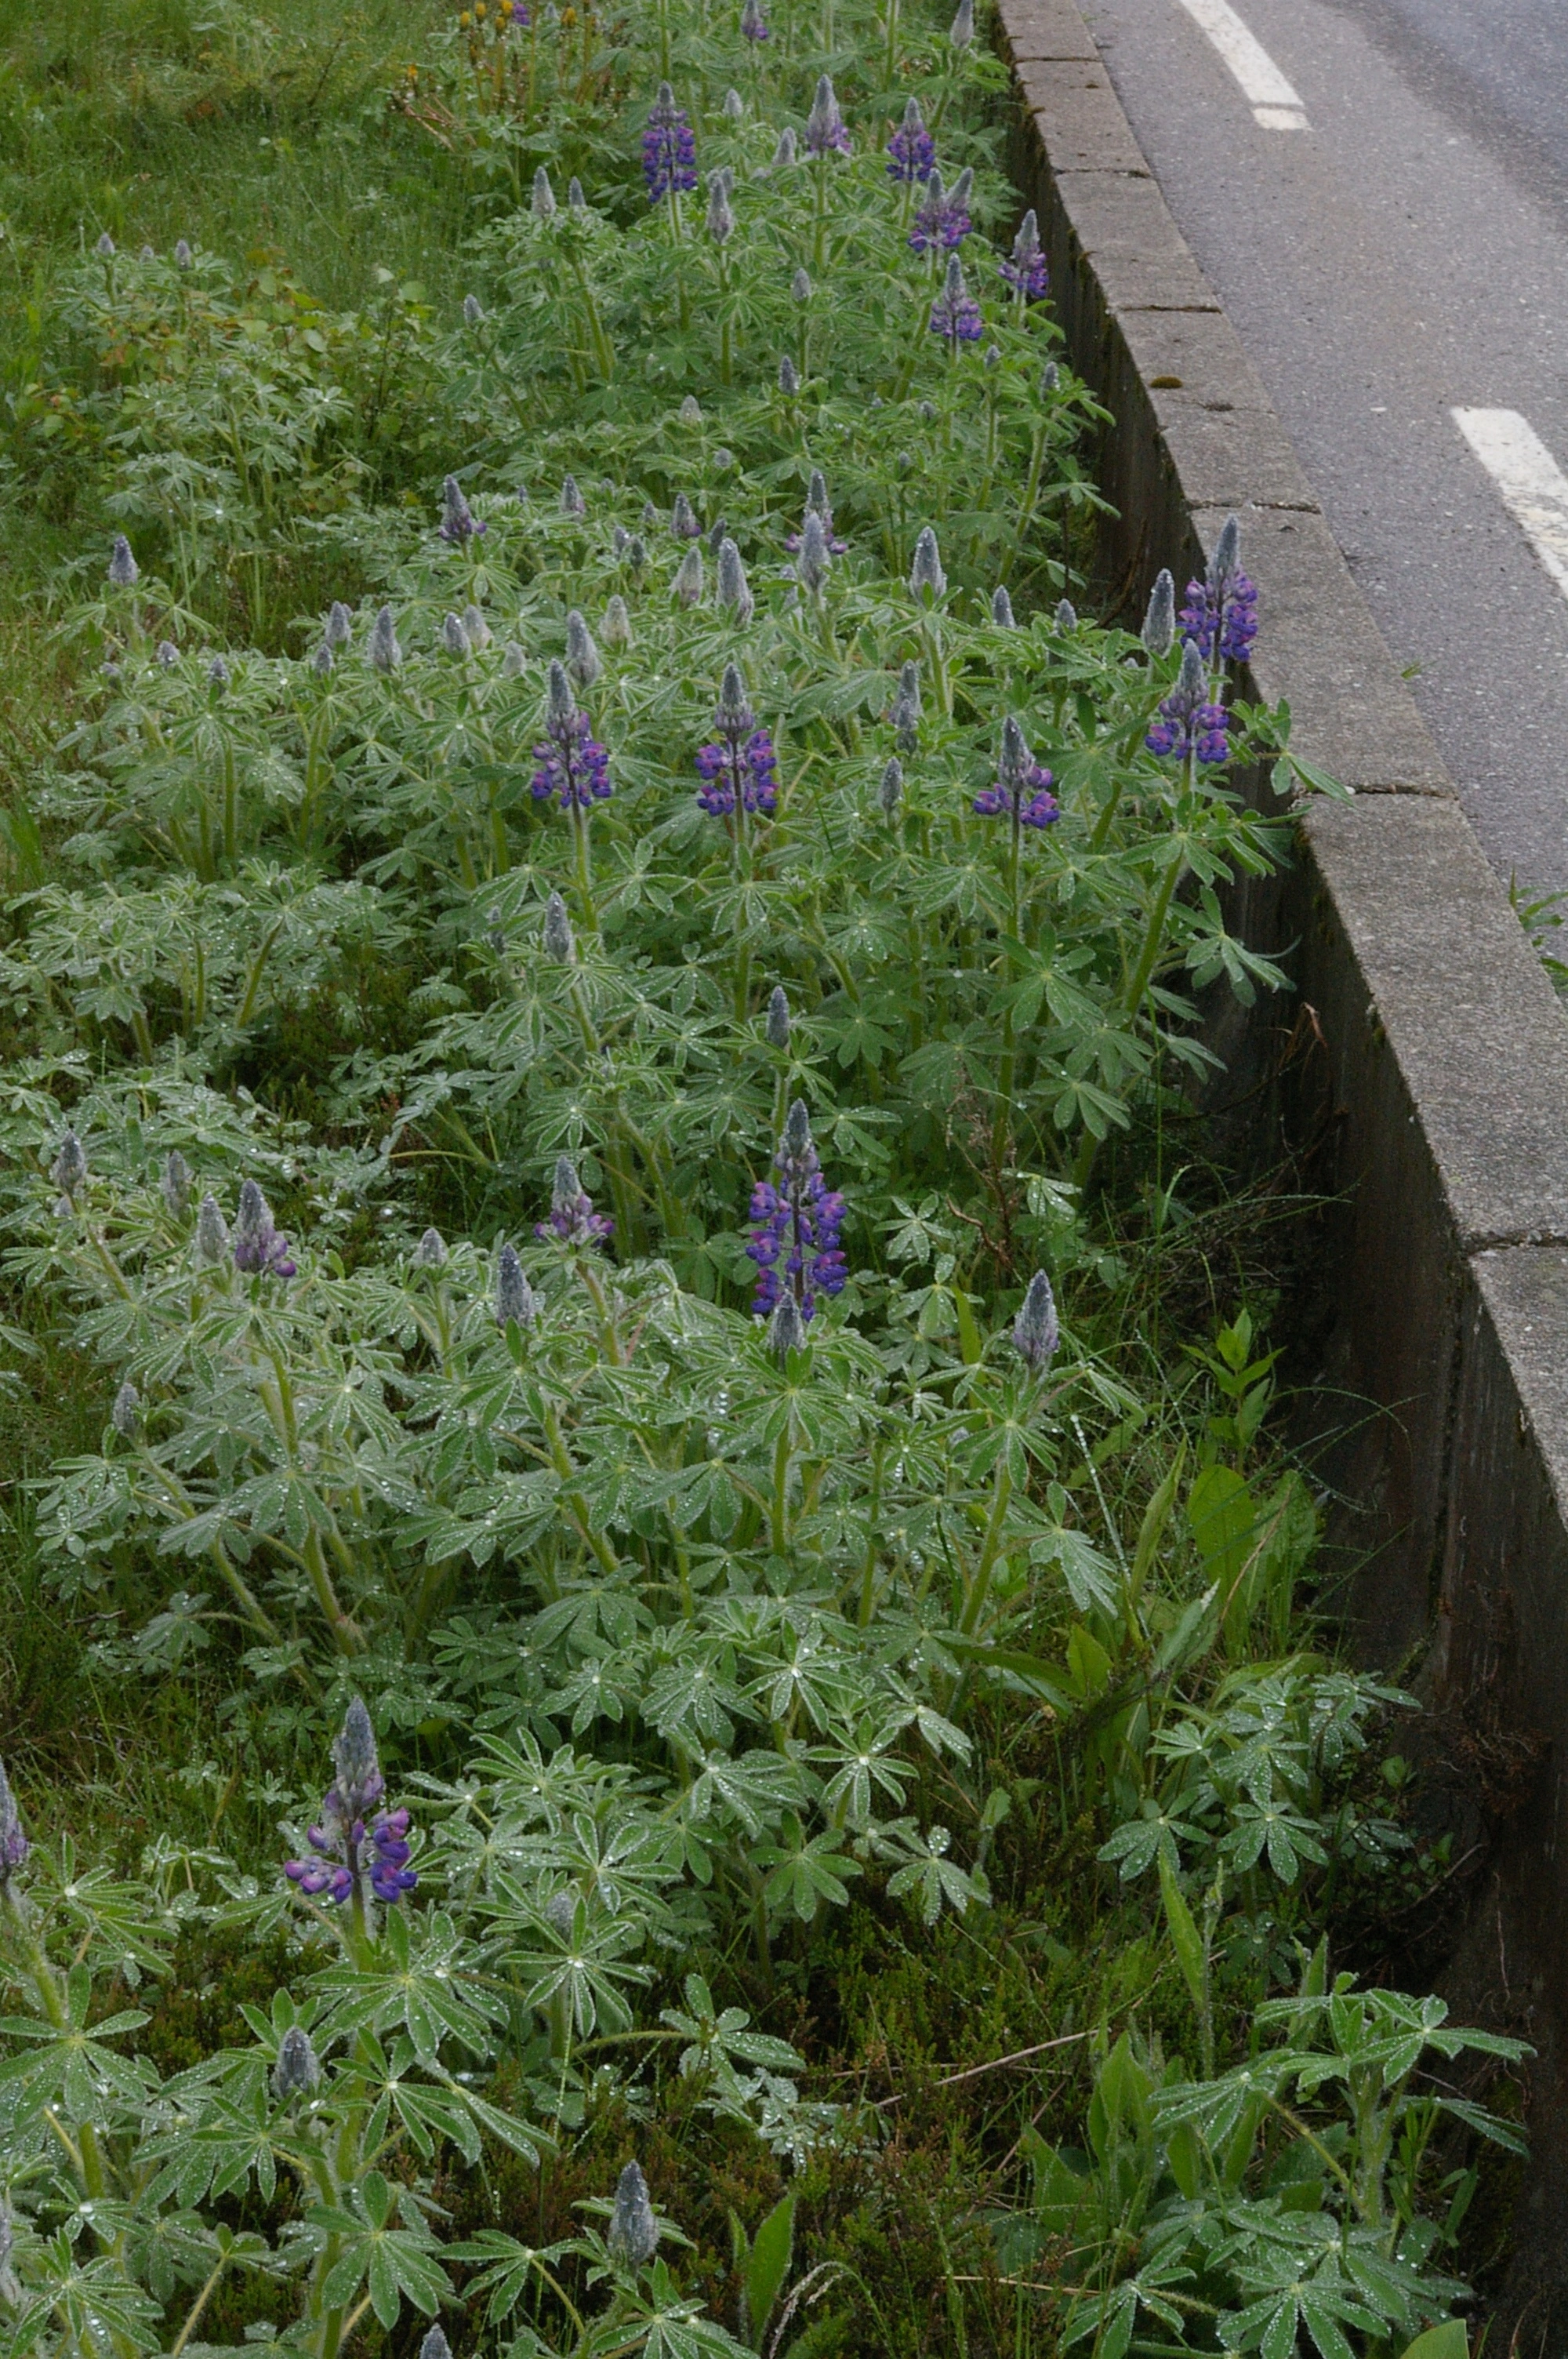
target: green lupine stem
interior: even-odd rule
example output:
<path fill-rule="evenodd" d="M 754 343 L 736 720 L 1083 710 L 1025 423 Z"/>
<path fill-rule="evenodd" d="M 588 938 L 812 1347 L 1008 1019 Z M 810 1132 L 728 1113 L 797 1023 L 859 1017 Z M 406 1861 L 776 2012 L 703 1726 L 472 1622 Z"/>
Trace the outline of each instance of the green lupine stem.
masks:
<path fill-rule="evenodd" d="M 606 1536 L 595 1530 L 579 1484 L 579 1477 L 562 1432 L 557 1410 L 553 1407 L 546 1410 L 544 1420 L 544 1431 L 553 1468 L 563 1485 L 573 1485 L 569 1490 L 563 1488 L 562 1497 L 581 1536 L 607 1574 L 619 1571 L 619 1559 Z"/>
<path fill-rule="evenodd" d="M 1184 863 L 1178 852 L 1170 861 L 1148 923 L 1142 951 L 1123 1002 L 1130 1017 L 1136 1018 L 1162 949 L 1172 897 Z M 1102 1140 L 1087 1125 L 1073 1169 L 1073 1181 L 1081 1192 L 1089 1183 Z"/>
<path fill-rule="evenodd" d="M 1011 1482 L 1005 1449 L 998 1461 L 993 1488 L 993 1497 L 979 1562 L 965 1600 L 960 1621 L 960 1629 L 964 1636 L 973 1636 L 985 1604 L 1001 1548 L 1006 1516 L 1011 1496 Z"/>
<path fill-rule="evenodd" d="M 351 1656 L 362 1651 L 365 1641 L 351 1617 L 347 1614 L 337 1597 L 318 1530 L 313 1527 L 308 1530 L 300 1557 L 320 1609 L 331 1632 L 334 1642 L 341 1655 Z"/>
<path fill-rule="evenodd" d="M 881 1504 L 881 1481 L 885 1445 L 879 1438 L 873 1448 L 871 1495 L 868 1511 L 867 1542 L 862 1571 L 858 1625 L 863 1630 L 870 1626 L 874 1607 L 878 1542 L 877 1526 Z"/>
<path fill-rule="evenodd" d="M 787 1491 L 792 1455 L 792 1420 L 787 1418 L 775 1442 L 771 1520 L 771 1539 L 773 1554 L 783 1557 L 787 1548 Z"/>

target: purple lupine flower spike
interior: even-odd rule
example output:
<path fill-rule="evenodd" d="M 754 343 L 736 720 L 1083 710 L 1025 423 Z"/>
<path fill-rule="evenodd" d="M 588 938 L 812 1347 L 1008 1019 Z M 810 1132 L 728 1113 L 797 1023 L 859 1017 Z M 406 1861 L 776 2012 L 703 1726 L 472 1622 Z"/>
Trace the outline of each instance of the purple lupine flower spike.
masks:
<path fill-rule="evenodd" d="M 566 1244 L 577 1245 L 599 1245 L 612 1234 L 613 1221 L 595 1211 L 590 1198 L 583 1189 L 571 1158 L 562 1156 L 557 1159 L 553 1179 L 551 1210 L 547 1220 L 535 1225 L 535 1234 L 543 1240 L 552 1236 Z"/>
<path fill-rule="evenodd" d="M 813 516 L 818 519 L 825 547 L 830 558 L 846 554 L 849 544 L 835 533 L 832 507 L 828 498 L 825 477 L 820 470 L 813 469 L 810 475 L 802 531 L 785 538 L 784 548 L 790 554 L 797 554 L 802 548 L 806 524 Z"/>
<path fill-rule="evenodd" d="M 1195 638 L 1185 641 L 1177 687 L 1159 704 L 1159 717 L 1144 738 L 1147 750 L 1162 757 L 1184 760 L 1190 756 L 1205 765 L 1227 760 L 1229 715 L 1223 706 L 1211 701 L 1208 679 L 1202 652 Z"/>
<path fill-rule="evenodd" d="M 30 1851 L 30 1845 L 4 1766 L 0 1762 L 0 1901 L 11 1901 L 10 1878 L 25 1864 Z"/>
<path fill-rule="evenodd" d="M 712 817 L 730 818 L 739 806 L 750 815 L 772 818 L 776 809 L 776 757 L 770 732 L 758 726 L 737 665 L 726 665 L 714 722 L 718 740 L 697 749 L 696 766 L 703 782 L 697 795 L 701 809 Z"/>
<path fill-rule="evenodd" d="M 771 37 L 764 12 L 758 0 L 744 0 L 740 25 L 741 33 L 748 40 L 755 44 L 768 40 Z"/>
<path fill-rule="evenodd" d="M 535 801 L 557 801 L 562 810 L 589 810 L 594 802 L 608 799 L 613 791 L 608 774 L 608 750 L 592 737 L 588 715 L 577 708 L 565 666 L 557 658 L 549 665 L 546 738 L 533 747 L 537 766 L 530 788 Z"/>
<path fill-rule="evenodd" d="M 949 255 L 943 293 L 933 303 L 930 315 L 930 332 L 943 337 L 955 353 L 960 342 L 979 341 L 984 330 L 979 306 L 968 291 L 959 255 L 955 252 Z"/>
<path fill-rule="evenodd" d="M 449 474 L 443 481 L 443 517 L 438 528 L 439 537 L 449 543 L 460 547 L 466 546 L 469 540 L 485 531 L 486 526 L 475 518 L 456 478 Z"/>
<path fill-rule="evenodd" d="M 838 1240 L 846 1210 L 842 1195 L 827 1189 L 812 1136 L 808 1109 L 800 1098 L 792 1103 L 774 1159 L 777 1181 L 759 1180 L 753 1190 L 750 1210 L 754 1234 L 745 1250 L 759 1270 L 752 1309 L 759 1316 L 773 1313 L 786 1292 L 792 1296 L 804 1322 L 813 1317 L 817 1294 L 837 1295 L 847 1282 L 847 1264 Z"/>
<path fill-rule="evenodd" d="M 297 1265 L 290 1256 L 287 1239 L 277 1231 L 267 1201 L 256 1181 L 247 1180 L 242 1186 L 235 1225 L 232 1234 L 232 1256 L 235 1268 L 243 1272 L 263 1274 L 287 1279 L 297 1274 Z"/>
<path fill-rule="evenodd" d="M 1187 586 L 1187 604 L 1180 611 L 1179 623 L 1183 638 L 1196 646 L 1206 663 L 1218 658 L 1243 663 L 1249 654 L 1258 628 L 1256 587 L 1239 566 L 1239 522 L 1231 515 L 1223 527 L 1203 582 L 1190 581 Z"/>
<path fill-rule="evenodd" d="M 1025 213 L 1015 238 L 1011 257 L 1000 264 L 1000 275 L 1022 300 L 1043 299 L 1049 291 L 1049 270 L 1040 240 L 1035 212 L 1032 209 Z"/>
<path fill-rule="evenodd" d="M 925 125 L 917 97 L 909 97 L 902 123 L 891 136 L 887 144 L 888 176 L 898 183 L 923 182 L 928 180 L 935 167 L 935 152 L 934 138 Z"/>
<path fill-rule="evenodd" d="M 940 172 L 933 169 L 927 181 L 925 201 L 917 211 L 909 235 L 909 245 L 917 253 L 950 251 L 959 246 L 973 226 L 968 207 L 973 185 L 973 168 L 966 168 L 949 193 L 945 190 Z"/>
<path fill-rule="evenodd" d="M 379 1765 L 373 1728 L 364 1703 L 355 1697 L 348 1707 L 342 1728 L 332 1747 L 336 1780 L 324 1799 L 320 1823 L 307 1831 L 312 1856 L 285 1863 L 285 1874 L 303 1895 L 343 1905 L 357 1897 L 366 1908 L 373 1897 L 391 1905 L 416 1886 L 417 1877 L 409 1866 L 409 1812 L 406 1808 L 370 1815 L 384 1796 L 384 1781 Z"/>
<path fill-rule="evenodd" d="M 1059 804 L 1049 790 L 1054 782 L 1052 772 L 1036 763 L 1016 719 L 1009 714 L 1004 721 L 998 777 L 993 785 L 973 798 L 972 809 L 981 816 L 1010 815 L 1014 828 L 1044 829 L 1060 817 Z"/>
<path fill-rule="evenodd" d="M 662 82 L 647 117 L 643 140 L 643 167 L 650 202 L 656 205 L 672 193 L 688 192 L 697 187 L 695 136 L 686 113 L 676 105 L 670 83 Z"/>
<path fill-rule="evenodd" d="M 805 144 L 811 156 L 821 157 L 831 151 L 849 152 L 851 142 L 830 78 L 825 74 L 819 77 L 805 132 Z"/>

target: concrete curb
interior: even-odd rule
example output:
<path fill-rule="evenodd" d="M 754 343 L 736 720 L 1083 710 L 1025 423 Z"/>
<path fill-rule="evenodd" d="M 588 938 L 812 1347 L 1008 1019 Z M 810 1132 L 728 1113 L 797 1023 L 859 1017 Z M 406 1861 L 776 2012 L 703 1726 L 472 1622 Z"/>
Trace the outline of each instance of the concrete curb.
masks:
<path fill-rule="evenodd" d="M 1563 1770 L 1568 1762 L 1568 1023 L 1467 823 L 1436 750 L 1384 646 L 1258 375 L 1180 234 L 1124 114 L 1076 0 L 1000 0 L 1000 36 L 1018 100 L 1013 168 L 1038 212 L 1070 360 L 1117 420 L 1099 454 L 1098 480 L 1119 513 L 1105 529 L 1105 571 L 1135 612 L 1161 565 L 1196 571 L 1229 510 L 1238 513 L 1263 624 L 1252 672 L 1258 694 L 1291 704 L 1293 748 L 1356 790 L 1356 801 L 1306 810 L 1298 867 L 1275 891 L 1239 895 L 1242 921 L 1264 948 L 1293 946 L 1293 972 L 1326 1068 L 1328 1185 L 1346 1201 L 1334 1240 L 1338 1318 L 1333 1381 L 1376 1408 L 1338 1473 L 1368 1509 L 1371 1562 L 1356 1583 L 1356 1613 L 1368 1655 L 1394 1666 L 1427 1647 L 1423 1683 L 1440 1714 L 1516 1767 L 1508 1799 L 1487 1821 L 1487 1854 L 1450 1973 L 1456 1999 L 1522 2027 L 1540 2049 L 1530 2105 L 1534 2158 L 1519 2216 L 1506 2313 L 1530 2298 L 1532 2335 L 1568 2298 L 1568 1852 Z"/>

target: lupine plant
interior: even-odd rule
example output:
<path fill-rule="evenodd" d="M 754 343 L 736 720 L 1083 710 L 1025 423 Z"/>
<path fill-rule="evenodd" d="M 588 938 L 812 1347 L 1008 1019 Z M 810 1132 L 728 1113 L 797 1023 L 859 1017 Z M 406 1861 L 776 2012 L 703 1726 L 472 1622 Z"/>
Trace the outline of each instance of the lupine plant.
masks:
<path fill-rule="evenodd" d="M 1140 634 L 1080 619 L 1066 593 L 1092 491 L 1073 454 L 1096 404 L 1061 363 L 1038 227 L 998 178 L 969 0 L 948 28 L 866 11 L 657 6 L 633 22 L 474 0 L 394 92 L 390 135 L 460 156 L 484 201 L 446 298 L 393 287 L 380 316 L 329 321 L 297 291 L 259 322 L 215 256 L 85 255 L 69 288 L 69 333 L 117 384 L 109 534 L 60 628 L 90 685 L 27 817 L 41 859 L 10 905 L 0 984 L 13 1052 L 0 1088 L 11 1275 L 34 1319 L 102 1378 L 103 1429 L 35 1489 L 51 1593 L 116 1679 L 209 1682 L 282 1835 L 109 1874 L 29 1836 L 0 1777 L 0 1951 L 14 2050 L 0 2065 L 0 2290 L 16 2356 L 197 2352 L 215 2314 L 321 2359 L 376 2332 L 450 2353 L 708 2354 L 871 2348 L 846 2260 L 788 2275 L 798 2189 L 886 2160 L 882 2102 L 806 2087 L 807 2058 L 752 2018 L 803 2001 L 858 1922 L 992 1952 L 1006 1821 L 1027 1805 L 1162 1959 L 1190 2056 L 1096 2030 L 1087 2164 L 1024 2132 L 1036 2194 L 979 2223 L 1027 2320 L 1115 2359 L 1156 2328 L 1171 2349 L 1368 2348 L 1457 2301 L 1427 2182 L 1438 2119 L 1507 2138 L 1489 2113 L 1416 2089 L 1421 2055 L 1487 2049 L 1421 2003 L 1329 1982 L 1316 1932 L 1339 1882 L 1397 1873 L 1411 1839 L 1359 1774 L 1399 1692 L 1332 1666 L 1302 1625 L 1315 1509 L 1260 1439 L 1274 1381 L 1246 1310 L 1170 1364 L 1122 1323 L 1118 1186 L 1212 1069 L 1204 998 L 1282 982 L 1228 927 L 1225 888 L 1288 855 L 1286 825 L 1245 777 L 1320 787 L 1238 684 L 1261 616 L 1233 520 L 1183 604 L 1162 573 Z M 732 2215 L 745 2344 L 707 2314 L 635 2153 L 599 2174 L 572 2234 L 525 2242 L 526 2205 L 449 2234 L 513 2158 L 533 2180 L 672 2105 L 792 2184 L 754 2230 Z M 193 1939 L 272 1945 L 277 1988 L 231 2042 L 165 2073 L 138 2036 Z M 416 501 L 384 500 L 393 383 Z M 1026 1738 L 1049 1776 L 998 1767 Z"/>

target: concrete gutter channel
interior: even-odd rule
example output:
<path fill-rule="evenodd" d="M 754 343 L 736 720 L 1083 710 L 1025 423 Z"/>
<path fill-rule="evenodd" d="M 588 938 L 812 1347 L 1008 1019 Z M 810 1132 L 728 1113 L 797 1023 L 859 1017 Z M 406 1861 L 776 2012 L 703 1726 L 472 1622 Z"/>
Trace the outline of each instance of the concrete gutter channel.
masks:
<path fill-rule="evenodd" d="M 1315 1173 L 1335 1195 L 1333 1382 L 1366 1408 L 1338 1479 L 1366 1508 L 1353 1611 L 1367 1657 L 1415 1676 L 1482 1802 L 1467 1841 L 1480 1847 L 1453 1886 L 1454 1939 L 1444 1988 L 1470 2017 L 1519 2030 L 1538 2047 L 1528 2101 L 1533 2159 L 1519 2190 L 1499 2327 L 1521 2316 L 1528 2345 L 1568 2315 L 1568 1023 L 1485 857 L 1260 382 L 1163 202 L 1075 0 L 1000 0 L 1000 38 L 1015 77 L 1015 174 L 1037 209 L 1071 363 L 1114 415 L 1098 475 L 1118 515 L 1107 522 L 1101 562 L 1129 611 L 1139 611 L 1160 565 L 1197 571 L 1228 511 L 1238 513 L 1262 621 L 1252 679 L 1259 696 L 1291 704 L 1293 748 L 1355 790 L 1356 800 L 1305 808 L 1294 872 L 1240 898 L 1243 927 L 1262 948 L 1292 947 L 1289 962 L 1314 1041 L 1315 1090 L 1289 1085 L 1273 1098 L 1319 1128 Z M 1244 1065 L 1279 1058 L 1279 1004 L 1237 1044 Z"/>

